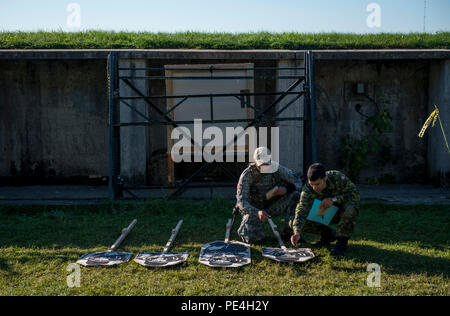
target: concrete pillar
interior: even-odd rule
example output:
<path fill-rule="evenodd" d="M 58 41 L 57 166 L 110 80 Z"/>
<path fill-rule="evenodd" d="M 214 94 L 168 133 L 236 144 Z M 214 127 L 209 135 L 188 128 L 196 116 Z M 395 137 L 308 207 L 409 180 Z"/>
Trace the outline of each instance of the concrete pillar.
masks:
<path fill-rule="evenodd" d="M 428 116 L 434 109 L 435 104 L 439 109 L 439 114 L 448 142 L 450 135 L 450 59 L 437 62 L 432 62 L 430 69 L 430 84 L 429 89 Z M 438 121 L 433 129 L 430 125 L 426 132 L 428 135 L 428 174 L 432 181 L 446 187 L 450 186 L 450 155 L 446 146 L 443 134 Z"/>
<path fill-rule="evenodd" d="M 121 145 L 121 175 L 126 184 L 146 184 L 147 137 L 147 126 L 128 126 L 121 128 L 121 133 L 120 137 Z M 120 103 L 120 113 L 121 123 L 134 123 L 147 121 L 143 117 L 122 102 Z M 142 59 L 136 60 L 121 59 L 119 63 L 119 68 L 146 68 L 146 61 Z M 141 113 L 148 117 L 148 111 L 147 106 L 143 100 L 125 100 L 130 106 L 136 109 Z M 147 81 L 141 79 L 129 80 L 135 87 L 145 95 L 147 95 Z M 131 96 L 138 96 L 135 92 L 130 89 L 122 80 L 120 83 L 120 97 Z M 146 70 L 121 70 L 119 76 L 146 76 Z"/>
<path fill-rule="evenodd" d="M 303 121 L 280 121 L 276 123 L 279 128 L 279 139 L 280 161 L 281 164 L 290 169 L 300 176 L 303 172 Z M 294 117 L 303 117 L 304 113 L 304 98 L 302 97 L 293 103 L 278 116 L 279 118 Z M 304 67 L 305 65 L 304 60 L 280 60 L 278 63 L 278 68 L 287 68 Z M 277 91 L 285 91 L 296 79 L 277 79 L 276 88 L 277 86 Z M 277 76 L 304 76 L 304 70 L 277 70 Z M 289 95 L 279 103 L 276 110 L 280 110 L 296 96 L 294 95 Z M 302 90 L 302 83 L 292 91 L 298 92 Z"/>

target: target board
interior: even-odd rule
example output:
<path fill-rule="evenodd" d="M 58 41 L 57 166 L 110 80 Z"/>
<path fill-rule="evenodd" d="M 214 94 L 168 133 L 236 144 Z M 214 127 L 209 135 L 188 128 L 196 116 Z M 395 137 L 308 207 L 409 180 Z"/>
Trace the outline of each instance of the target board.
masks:
<path fill-rule="evenodd" d="M 206 244 L 202 247 L 199 259 L 199 262 L 208 266 L 213 267 L 239 267 L 245 265 L 250 264 L 251 260 L 250 251 L 250 246 L 247 244 L 241 242 L 233 241 L 226 242 L 222 241 L 215 241 Z"/>
<path fill-rule="evenodd" d="M 121 235 L 110 248 L 108 251 L 104 252 L 89 253 L 82 256 L 77 262 L 79 264 L 85 266 L 111 266 L 127 262 L 131 259 L 133 253 L 125 252 L 117 252 L 115 251 L 133 228 L 137 224 L 137 219 L 134 219 L 128 227 L 123 229 Z"/>
<path fill-rule="evenodd" d="M 131 259 L 133 253 L 123 252 L 99 252 L 97 253 L 90 253 L 83 256 L 76 262 L 79 264 L 85 266 L 111 266 L 127 262 Z"/>
<path fill-rule="evenodd" d="M 140 251 L 134 260 L 134 261 L 143 266 L 148 267 L 164 267 L 176 265 L 182 263 L 186 261 L 188 257 L 188 252 L 183 252 L 173 253 L 167 252 L 163 253 L 159 252 L 148 252 Z"/>
<path fill-rule="evenodd" d="M 262 255 L 273 260 L 281 262 L 304 262 L 313 259 L 315 256 L 312 251 L 308 248 L 288 249 L 287 248 L 283 249 L 279 248 L 262 248 Z"/>

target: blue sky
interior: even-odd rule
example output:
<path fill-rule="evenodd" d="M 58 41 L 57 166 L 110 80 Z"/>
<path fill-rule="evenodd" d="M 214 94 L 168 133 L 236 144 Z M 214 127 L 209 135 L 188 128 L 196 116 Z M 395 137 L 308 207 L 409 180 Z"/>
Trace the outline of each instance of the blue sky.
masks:
<path fill-rule="evenodd" d="M 0 31 L 26 31 L 49 30 L 77 31 L 89 29 L 124 31 L 174 32 L 181 31 L 232 32 L 256 32 L 260 31 L 281 32 L 341 32 L 364 33 L 393 32 L 422 32 L 424 25 L 424 0 L 381 0 L 377 1 L 349 0 L 224 0 L 217 1 L 209 0 L 90 0 L 0 0 Z M 450 0 L 427 0 L 426 32 L 450 31 Z M 380 10 L 380 27 L 368 27 L 366 20 L 373 12 L 366 12 L 369 3 L 378 3 Z M 80 8 L 80 27 L 69 27 L 66 20 L 71 13 L 66 10 L 70 3 L 77 3 Z"/>

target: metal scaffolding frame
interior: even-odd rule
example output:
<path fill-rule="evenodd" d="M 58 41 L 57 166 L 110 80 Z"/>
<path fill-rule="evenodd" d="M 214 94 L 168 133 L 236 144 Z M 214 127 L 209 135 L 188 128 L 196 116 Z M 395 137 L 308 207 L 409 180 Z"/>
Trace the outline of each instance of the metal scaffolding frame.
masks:
<path fill-rule="evenodd" d="M 124 190 L 136 199 L 138 197 L 130 190 L 168 188 L 173 190 L 167 198 L 172 199 L 178 196 L 188 188 L 214 187 L 223 187 L 234 186 L 239 179 L 220 162 L 203 162 L 202 166 L 180 185 L 176 186 L 150 186 L 144 185 L 138 186 L 126 185 L 120 174 L 120 132 L 122 127 L 131 126 L 149 126 L 156 125 L 177 127 L 181 124 L 193 124 L 195 121 L 174 121 L 169 116 L 175 109 L 180 107 L 188 98 L 210 98 L 211 118 L 202 123 L 233 123 L 242 122 L 247 123 L 244 132 L 250 127 L 262 123 L 282 121 L 304 121 L 303 162 L 303 174 L 306 174 L 307 167 L 316 160 L 314 121 L 315 114 L 314 73 L 314 56 L 312 51 L 306 51 L 304 57 L 305 67 L 285 68 L 270 67 L 252 68 L 178 68 L 119 68 L 119 52 L 111 52 L 108 57 L 109 109 L 109 195 L 112 200 L 122 199 Z M 200 94 L 168 96 L 147 96 L 129 81 L 133 79 L 138 80 L 230 80 L 243 79 L 293 79 L 292 83 L 285 91 L 244 93 L 209 94 Z M 222 97 L 234 97 L 253 110 L 256 118 L 220 120 L 213 117 L 214 98 Z M 192 77 L 186 76 L 182 77 L 154 76 L 120 76 L 120 70 L 199 70 L 209 72 L 209 76 Z M 212 76 L 213 72 L 219 70 L 259 70 L 263 71 L 294 70 L 304 70 L 305 76 Z M 228 184 L 191 184 L 192 180 L 212 165 L 217 165 L 232 182 Z M 302 96 L 304 97 L 304 117 L 277 117 Z M 120 122 L 120 104 L 123 104 L 143 118 L 146 122 Z M 126 101 L 130 100 L 141 100 L 161 116 L 155 120 L 151 119 Z M 271 95 L 276 96 L 275 100 L 260 111 L 253 106 L 249 102 L 251 96 L 263 96 Z M 152 103 L 152 100 L 161 99 L 182 99 L 178 103 L 165 112 Z M 270 111 L 287 96 L 295 96 L 273 115 L 269 115 Z M 131 89 L 137 96 L 120 96 L 120 87 L 122 83 Z M 240 136 L 234 135 L 233 145 Z M 298 91 L 292 91 L 300 85 L 302 89 Z M 229 144 L 222 146 L 222 153 Z M 191 144 L 195 145 L 195 141 L 191 138 Z"/>

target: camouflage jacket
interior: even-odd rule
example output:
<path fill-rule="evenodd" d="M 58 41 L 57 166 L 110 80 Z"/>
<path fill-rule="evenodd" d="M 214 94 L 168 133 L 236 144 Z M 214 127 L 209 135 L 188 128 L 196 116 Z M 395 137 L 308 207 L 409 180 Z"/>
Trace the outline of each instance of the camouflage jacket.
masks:
<path fill-rule="evenodd" d="M 289 183 L 294 185 L 296 191 L 300 192 L 302 187 L 302 181 L 289 169 L 281 165 L 280 164 L 277 171 L 273 173 L 263 174 L 259 172 L 254 163 L 251 163 L 241 174 L 237 187 L 237 192 L 236 197 L 237 201 L 237 205 L 242 215 L 253 213 L 257 213 L 258 211 L 267 207 L 268 203 L 266 199 L 266 193 L 276 186 L 284 186 Z"/>
<path fill-rule="evenodd" d="M 293 224 L 293 228 L 294 232 L 301 232 L 313 203 L 315 199 L 322 200 L 326 198 L 331 198 L 335 197 L 337 199 L 336 204 L 341 204 L 347 202 L 358 202 L 360 199 L 360 195 L 354 183 L 342 173 L 338 171 L 327 171 L 326 174 L 328 178 L 326 182 L 326 188 L 320 193 L 316 193 L 309 184 L 308 182 L 304 184 L 301 194 L 299 203 L 296 208 L 295 217 Z"/>

